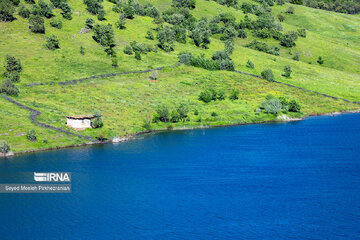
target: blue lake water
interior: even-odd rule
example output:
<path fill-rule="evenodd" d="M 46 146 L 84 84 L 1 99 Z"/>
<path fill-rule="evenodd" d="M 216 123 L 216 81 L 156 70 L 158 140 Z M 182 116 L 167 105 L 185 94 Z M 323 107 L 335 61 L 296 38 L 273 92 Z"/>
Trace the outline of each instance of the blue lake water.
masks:
<path fill-rule="evenodd" d="M 217 239 L 360 239 L 360 114 L 349 114 L 332 117 L 323 117 L 310 118 L 305 121 L 276 124 L 265 124 L 186 131 L 176 131 L 149 135 L 141 139 L 119 144 L 110 144 L 38 153 L 0 160 L 0 174 L 12 173 L 20 183 L 25 172 L 56 172 L 61 171 L 72 172 L 72 194 L 0 194 L 0 239 L 43 239 L 72 239 L 76 240 L 119 239 L 153 240 L 186 239 L 206 240 Z"/>

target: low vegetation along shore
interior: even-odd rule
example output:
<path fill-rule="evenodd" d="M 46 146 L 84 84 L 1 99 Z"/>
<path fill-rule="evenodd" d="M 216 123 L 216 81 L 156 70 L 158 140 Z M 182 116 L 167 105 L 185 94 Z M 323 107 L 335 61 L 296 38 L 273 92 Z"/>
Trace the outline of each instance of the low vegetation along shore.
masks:
<path fill-rule="evenodd" d="M 360 107 L 360 41 L 360 18 L 357 2 L 349 0 L 344 5 L 331 1 L 324 1 L 240 0 L 236 1 L 176 0 L 137 1 L 63 0 L 0 0 L 0 92 L 8 97 L 0 98 L 0 152 L 18 153 L 110 141 L 114 139 L 125 139 L 139 133 L 152 131 L 246 124 L 274 121 L 281 121 L 334 112 L 357 111 Z M 80 132 L 67 126 L 65 116 L 95 114 L 90 128 Z"/>

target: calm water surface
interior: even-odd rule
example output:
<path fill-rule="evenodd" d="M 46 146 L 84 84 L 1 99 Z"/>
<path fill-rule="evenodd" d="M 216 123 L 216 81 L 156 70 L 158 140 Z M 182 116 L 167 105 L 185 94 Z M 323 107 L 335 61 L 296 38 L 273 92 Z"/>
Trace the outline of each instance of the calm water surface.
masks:
<path fill-rule="evenodd" d="M 23 172 L 61 171 L 72 172 L 72 194 L 0 194 L 0 239 L 42 239 L 86 240 L 109 239 L 163 240 L 176 239 L 317 239 L 360 239 L 360 113 L 332 117 L 318 117 L 299 122 L 255 125 L 163 133 L 146 136 L 142 139 L 115 145 L 111 144 L 31 154 L 0 161 L 0 174 L 13 172 L 21 183 Z"/>

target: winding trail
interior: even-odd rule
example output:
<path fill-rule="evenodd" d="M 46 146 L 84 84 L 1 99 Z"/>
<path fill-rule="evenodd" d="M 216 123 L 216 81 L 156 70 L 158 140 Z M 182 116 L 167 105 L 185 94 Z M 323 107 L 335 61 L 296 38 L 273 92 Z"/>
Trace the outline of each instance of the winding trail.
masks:
<path fill-rule="evenodd" d="M 150 69 L 135 71 L 116 73 L 97 75 L 79 79 L 65 81 L 59 82 L 35 83 L 24 85 L 22 86 L 29 87 L 41 85 L 52 85 L 56 84 L 63 85 L 70 85 L 89 80 L 94 79 L 101 78 L 105 78 L 114 76 L 132 74 L 141 73 L 145 73 L 157 70 L 161 70 L 168 67 L 177 67 L 181 65 L 181 63 L 178 63 L 173 66 L 167 66 Z M 54 130 L 58 132 L 83 138 L 93 141 L 98 141 L 91 137 L 75 133 L 59 128 L 46 124 L 37 120 L 37 117 L 42 113 L 35 109 L 26 106 L 16 101 L 2 93 L 3 100 L 4 99 L 22 108 L 31 112 L 32 113 L 30 117 L 31 121 L 37 125 L 49 129 Z M 290 84 L 274 80 L 272 82 L 290 87 L 309 92 L 319 95 L 337 100 L 342 100 L 346 102 L 360 105 L 360 102 L 352 101 L 344 98 L 331 96 L 329 95 L 312 90 L 307 89 Z M 236 70 L 234 72 L 245 75 L 248 75 L 259 79 L 263 79 L 261 76 Z"/>

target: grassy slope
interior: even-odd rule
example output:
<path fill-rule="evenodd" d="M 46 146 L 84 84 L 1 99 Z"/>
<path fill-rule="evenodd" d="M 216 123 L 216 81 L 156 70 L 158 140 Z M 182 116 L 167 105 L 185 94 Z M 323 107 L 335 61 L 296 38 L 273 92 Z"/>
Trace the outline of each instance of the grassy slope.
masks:
<path fill-rule="evenodd" d="M 255 115 L 254 111 L 268 93 L 300 100 L 305 114 L 355 109 L 357 106 L 333 100 L 237 74 L 226 72 L 213 72 L 187 67 L 177 69 L 168 69 L 160 73 L 158 83 L 148 82 L 148 74 L 137 74 L 97 80 L 72 86 L 39 86 L 31 88 L 22 88 L 21 93 L 17 100 L 42 111 L 39 120 L 65 128 L 63 116 L 69 114 L 91 113 L 95 109 L 101 110 L 104 116 L 105 128 L 98 130 L 86 130 L 84 134 L 95 136 L 103 131 L 109 135 L 120 135 L 142 131 L 142 119 L 147 115 L 153 113 L 155 107 L 162 102 L 172 106 L 180 101 L 188 102 L 193 110 L 198 109 L 203 123 L 197 123 L 199 116 L 190 115 L 191 122 L 184 124 L 194 126 L 203 124 L 214 125 L 269 120 L 275 117 L 265 114 Z M 72 21 L 63 20 L 63 29 L 59 30 L 51 27 L 46 19 L 46 35 L 32 34 L 27 28 L 27 21 L 21 18 L 11 23 L 0 23 L 0 60 L 8 53 L 21 58 L 24 69 L 21 85 L 36 82 L 61 81 L 105 73 L 144 69 L 177 63 L 177 54 L 182 51 L 190 51 L 196 54 L 203 53 L 209 57 L 216 51 L 224 48 L 218 36 L 214 36 L 208 50 L 197 49 L 189 40 L 187 44 L 176 44 L 174 53 L 159 52 L 143 55 L 143 61 L 138 61 L 122 52 L 123 47 L 133 40 L 155 45 L 155 41 L 145 39 L 145 32 L 154 27 L 151 18 L 136 16 L 134 20 L 128 20 L 125 30 L 115 30 L 119 65 L 118 69 L 112 68 L 110 58 L 106 56 L 103 48 L 92 39 L 92 33 L 81 34 L 80 30 L 84 25 L 85 18 L 92 16 L 86 11 L 82 1 L 69 0 L 74 12 Z M 299 38 L 296 46 L 289 54 L 289 49 L 282 48 L 278 57 L 242 47 L 252 39 L 250 32 L 248 40 L 237 39 L 233 58 L 237 69 L 258 74 L 264 69 L 269 68 L 273 69 L 276 79 L 291 84 L 356 101 L 360 100 L 359 50 L 360 24 L 359 17 L 307 8 L 302 6 L 295 6 L 295 15 L 287 15 L 283 24 L 285 31 L 302 27 L 308 29 L 307 38 Z M 1 100 L 2 112 L 0 121 L 1 127 L 0 133 L 7 133 L 14 128 L 10 123 L 22 122 L 17 131 L 25 132 L 33 128 L 37 129 L 40 139 L 45 138 L 51 139 L 45 147 L 62 146 L 77 143 L 83 140 L 64 137 L 60 139 L 56 132 L 38 129 L 28 120 L 26 111 L 17 109 Z M 198 92 L 210 85 L 228 91 L 232 86 L 241 90 L 241 99 L 233 102 L 228 100 L 206 104 L 197 101 Z M 219 5 L 212 1 L 198 0 L 193 15 L 197 17 L 211 17 L 222 12 L 233 12 L 239 21 L 244 15 L 239 11 Z M 0 135 L 1 139 L 5 138 L 15 151 L 44 147 L 42 143 L 29 143 L 24 136 L 20 137 Z M 60 39 L 61 49 L 54 51 L 47 50 L 43 45 L 45 37 L 55 33 Z M 115 23 L 119 15 L 111 11 L 112 4 L 105 1 L 104 5 L 107 12 L 105 23 Z M 281 76 L 284 65 L 291 65 L 294 72 L 290 80 Z M 151 1 L 163 10 L 170 6 L 170 0 Z M 257 66 L 253 71 L 245 67 L 247 59 L 251 59 Z M 290 59 L 296 50 L 302 54 L 299 63 Z M 287 5 L 273 7 L 273 13 L 283 12 Z M 325 63 L 322 67 L 315 63 L 319 55 L 324 57 Z M 270 45 L 279 46 L 278 41 L 266 40 Z M 84 46 L 86 54 L 82 56 L 79 52 L 80 46 Z M 214 111 L 220 115 L 216 119 L 209 115 Z M 164 128 L 165 124 L 159 124 L 154 128 Z"/>

